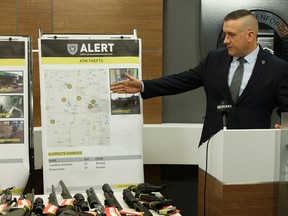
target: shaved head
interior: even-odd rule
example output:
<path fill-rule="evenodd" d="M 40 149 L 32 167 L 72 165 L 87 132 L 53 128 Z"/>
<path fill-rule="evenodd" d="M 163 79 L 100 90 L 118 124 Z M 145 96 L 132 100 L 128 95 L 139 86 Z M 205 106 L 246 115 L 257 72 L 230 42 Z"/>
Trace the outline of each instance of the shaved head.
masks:
<path fill-rule="evenodd" d="M 243 30 L 251 30 L 258 34 L 258 22 L 256 18 L 252 13 L 251 11 L 242 9 L 241 10 L 237 10 L 230 13 L 225 16 L 224 21 L 225 22 L 232 20 L 241 20 L 242 22 L 242 26 Z"/>

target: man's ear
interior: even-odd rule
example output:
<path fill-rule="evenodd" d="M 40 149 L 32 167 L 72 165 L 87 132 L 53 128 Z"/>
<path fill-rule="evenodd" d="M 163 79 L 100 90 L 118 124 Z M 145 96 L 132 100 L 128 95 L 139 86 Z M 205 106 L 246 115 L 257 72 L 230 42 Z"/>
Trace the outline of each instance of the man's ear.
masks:
<path fill-rule="evenodd" d="M 254 40 L 255 39 L 256 41 L 256 36 L 257 36 L 254 31 L 249 31 L 248 34 L 248 41 L 250 42 Z"/>

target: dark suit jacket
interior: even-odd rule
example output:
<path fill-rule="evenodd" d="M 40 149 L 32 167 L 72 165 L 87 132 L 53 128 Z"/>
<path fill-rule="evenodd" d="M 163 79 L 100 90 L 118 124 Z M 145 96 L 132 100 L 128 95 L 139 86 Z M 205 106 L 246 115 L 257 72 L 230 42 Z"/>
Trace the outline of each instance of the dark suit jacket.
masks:
<path fill-rule="evenodd" d="M 222 116 L 217 111 L 217 106 L 224 100 L 233 105 L 233 109 L 227 120 L 227 129 L 265 129 L 271 127 L 271 117 L 274 107 L 278 107 L 278 113 L 284 112 L 288 112 L 288 63 L 264 50 L 260 46 L 260 50 L 250 79 L 246 87 L 243 92 L 235 103 L 233 103 L 228 84 L 227 78 L 232 57 L 228 55 L 227 49 L 221 49 L 210 52 L 205 59 L 194 68 L 186 71 L 157 79 L 143 81 L 144 85 L 144 92 L 141 93 L 142 98 L 146 99 L 159 96 L 171 95 L 181 93 L 198 88 L 203 86 L 206 94 L 206 113 L 200 143 L 200 145 L 223 128 Z"/>

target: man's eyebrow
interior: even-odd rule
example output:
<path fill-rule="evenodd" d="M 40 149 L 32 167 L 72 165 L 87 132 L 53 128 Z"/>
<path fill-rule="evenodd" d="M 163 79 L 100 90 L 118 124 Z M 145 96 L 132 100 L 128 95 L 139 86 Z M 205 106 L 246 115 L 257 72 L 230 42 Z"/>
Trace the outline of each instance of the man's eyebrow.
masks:
<path fill-rule="evenodd" d="M 223 30 L 223 35 L 227 35 L 225 34 L 232 35 L 236 35 L 236 33 L 232 32 L 228 31 L 230 32 L 224 32 Z"/>

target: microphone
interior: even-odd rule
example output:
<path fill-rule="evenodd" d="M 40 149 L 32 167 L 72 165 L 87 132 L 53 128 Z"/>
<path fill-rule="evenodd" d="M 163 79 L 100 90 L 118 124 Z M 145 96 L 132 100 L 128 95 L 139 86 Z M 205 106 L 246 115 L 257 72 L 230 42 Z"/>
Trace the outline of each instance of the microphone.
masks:
<path fill-rule="evenodd" d="M 226 130 L 227 128 L 227 118 L 230 114 L 232 111 L 232 105 L 227 103 L 227 101 L 223 100 L 222 100 L 220 105 L 217 106 L 217 111 L 221 116 L 222 114 L 223 124 L 223 129 Z"/>

